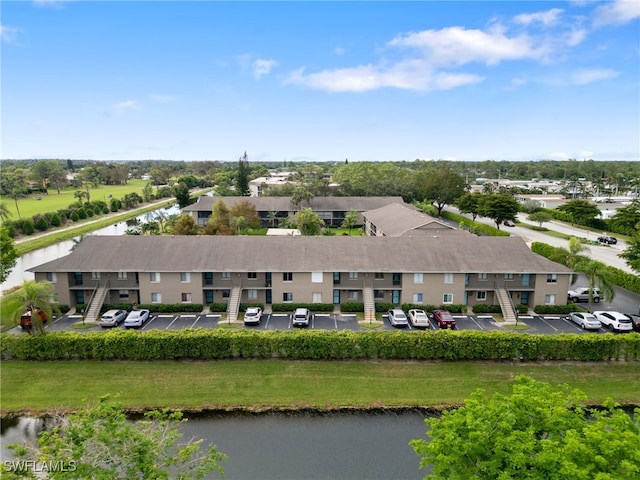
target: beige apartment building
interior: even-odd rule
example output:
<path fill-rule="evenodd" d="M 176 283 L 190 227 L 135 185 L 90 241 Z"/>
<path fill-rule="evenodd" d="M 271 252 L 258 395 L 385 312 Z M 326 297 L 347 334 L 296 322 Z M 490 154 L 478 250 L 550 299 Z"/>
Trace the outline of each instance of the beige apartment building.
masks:
<path fill-rule="evenodd" d="M 507 295 L 514 304 L 523 303 L 529 305 L 566 303 L 571 270 L 532 252 L 519 237 L 477 237 L 470 235 L 425 236 L 382 236 L 361 237 L 339 236 L 296 237 L 216 236 L 88 236 L 69 255 L 31 269 L 38 281 L 47 280 L 54 283 L 58 302 L 72 306 L 96 302 L 111 303 L 164 304 L 225 302 L 236 312 L 240 302 L 281 303 L 324 303 L 363 302 L 366 308 L 373 309 L 375 303 L 384 302 L 399 305 L 406 303 L 430 305 L 464 304 L 470 307 L 478 303 L 499 304 L 501 295 Z"/>

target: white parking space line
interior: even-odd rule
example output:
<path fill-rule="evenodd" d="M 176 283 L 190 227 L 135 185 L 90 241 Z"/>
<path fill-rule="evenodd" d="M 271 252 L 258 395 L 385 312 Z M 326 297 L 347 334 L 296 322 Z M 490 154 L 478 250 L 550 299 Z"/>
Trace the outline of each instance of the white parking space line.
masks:
<path fill-rule="evenodd" d="M 193 329 L 194 327 L 200 319 L 201 317 L 202 316 L 197 316 L 194 321 L 189 328 Z"/>
<path fill-rule="evenodd" d="M 474 318 L 470 317 L 467 318 L 469 318 L 477 325 L 480 330 L 484 331 L 484 329 Z"/>
<path fill-rule="evenodd" d="M 545 320 L 550 319 L 558 319 L 558 317 L 540 317 L 543 322 L 553 329 L 553 330 L 557 331 L 559 330 Z"/>
<path fill-rule="evenodd" d="M 178 318 L 180 318 L 179 314 L 177 317 L 176 315 L 173 319 L 165 329 L 169 329 Z"/>
<path fill-rule="evenodd" d="M 561 318 L 561 320 L 573 327 L 578 331 L 580 331 L 582 330 L 578 325 L 571 321 L 565 318 Z"/>

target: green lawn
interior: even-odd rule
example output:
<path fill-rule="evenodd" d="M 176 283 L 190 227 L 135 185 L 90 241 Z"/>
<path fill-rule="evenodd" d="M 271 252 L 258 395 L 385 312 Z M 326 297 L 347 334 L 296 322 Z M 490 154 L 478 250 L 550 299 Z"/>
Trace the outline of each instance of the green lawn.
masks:
<path fill-rule="evenodd" d="M 78 201 L 74 196 L 75 188 L 67 187 L 58 194 L 56 189 L 50 188 L 48 194 L 43 194 L 39 192 L 32 194 L 27 197 L 18 199 L 18 207 L 20 211 L 20 218 L 30 218 L 39 213 L 55 212 L 60 209 L 65 209 L 71 204 Z M 109 203 L 109 194 L 114 198 L 122 198 L 126 193 L 136 192 L 142 196 L 142 191 L 148 180 L 129 180 L 127 184 L 121 185 L 100 186 L 89 190 L 92 201 L 99 200 Z M 16 210 L 15 201 L 5 196 L 0 196 L 0 204 L 6 204 L 12 216 L 8 218 L 14 220 L 19 218 Z M 36 200 L 39 196 L 42 200 Z"/>
<path fill-rule="evenodd" d="M 33 362 L 5 361 L 0 365 L 2 414 L 19 411 L 35 413 L 60 408 L 74 409 L 82 405 L 84 399 L 93 400 L 104 394 L 119 395 L 118 399 L 126 408 L 171 407 L 187 410 L 239 407 L 260 409 L 290 407 L 308 407 L 322 409 L 338 407 L 381 407 L 444 406 L 461 403 L 476 388 L 481 387 L 490 392 L 508 392 L 513 377 L 518 374 L 526 374 L 538 380 L 555 384 L 566 383 L 587 393 L 590 402 L 599 403 L 609 396 L 622 404 L 640 404 L 640 363 L 545 363 L 527 364 L 487 362 L 315 361 L 274 360 L 238 360 L 203 362 L 184 361 L 130 362 L 69 361 L 65 362 Z"/>

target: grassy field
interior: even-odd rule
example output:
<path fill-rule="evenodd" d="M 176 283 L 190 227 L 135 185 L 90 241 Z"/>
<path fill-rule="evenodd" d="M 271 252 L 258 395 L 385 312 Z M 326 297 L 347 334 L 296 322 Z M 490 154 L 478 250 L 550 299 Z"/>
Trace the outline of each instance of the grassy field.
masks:
<path fill-rule="evenodd" d="M 105 394 L 118 395 L 118 399 L 126 408 L 135 409 L 170 407 L 187 411 L 197 411 L 202 409 L 243 407 L 248 409 L 291 408 L 329 409 L 339 407 L 444 407 L 460 403 L 479 386 L 490 392 L 508 393 L 514 375 L 523 374 L 554 384 L 566 383 L 587 393 L 590 403 L 601 403 L 607 396 L 622 404 L 640 404 L 640 363 L 546 363 L 524 364 L 485 362 L 293 361 L 275 360 L 237 360 L 206 362 L 108 362 L 86 361 L 50 362 L 21 362 L 5 361 L 0 365 L 2 413 L 20 412 L 37 413 L 59 409 L 74 409 L 82 405 L 84 400 L 95 400 Z"/>
<path fill-rule="evenodd" d="M 11 213 L 10 219 L 29 218 L 39 213 L 54 212 L 58 210 L 67 208 L 69 205 L 78 201 L 74 196 L 75 188 L 67 187 L 58 194 L 56 189 L 49 189 L 49 194 L 43 194 L 39 192 L 32 194 L 27 197 L 18 199 L 18 207 L 20 211 L 20 218 L 18 215 L 14 200 L 5 196 L 0 196 L 0 204 L 5 204 Z M 98 188 L 90 188 L 91 201 L 100 200 L 109 203 L 109 194 L 114 198 L 121 198 L 128 193 L 135 192 L 142 196 L 142 191 L 148 180 L 129 180 L 127 184 L 123 185 L 114 185 L 106 186 L 102 185 Z M 42 200 L 36 200 L 39 196 Z"/>

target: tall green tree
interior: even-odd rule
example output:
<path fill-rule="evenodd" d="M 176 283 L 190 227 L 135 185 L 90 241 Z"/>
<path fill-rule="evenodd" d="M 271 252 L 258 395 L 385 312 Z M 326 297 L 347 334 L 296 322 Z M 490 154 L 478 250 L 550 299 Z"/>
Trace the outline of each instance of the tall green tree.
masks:
<path fill-rule="evenodd" d="M 615 296 L 614 284 L 615 286 L 615 281 L 611 273 L 602 262 L 583 257 L 578 259 L 572 267 L 576 271 L 582 273 L 586 276 L 590 290 L 589 295 L 588 310 L 591 311 L 591 305 L 593 301 L 593 292 L 594 288 L 599 288 L 601 296 L 611 303 Z"/>
<path fill-rule="evenodd" d="M 634 235 L 640 232 L 640 199 L 634 199 L 630 205 L 617 209 L 615 214 L 610 218 L 610 223 L 612 230 L 629 235 Z"/>
<path fill-rule="evenodd" d="M 187 421 L 180 412 L 152 411 L 145 414 L 144 420 L 130 421 L 123 412 L 122 406 L 105 396 L 95 405 L 87 405 L 81 411 L 56 419 L 56 426 L 43 432 L 38 438 L 36 445 L 11 445 L 14 452 L 19 459 L 66 466 L 64 472 L 53 472 L 46 478 L 75 480 L 94 479 L 167 479 L 172 478 L 180 480 L 210 478 L 210 472 L 217 472 L 222 478 L 225 474 L 220 463 L 229 459 L 212 444 L 203 449 L 203 439 L 183 440 L 183 435 L 179 430 L 180 425 Z"/>
<path fill-rule="evenodd" d="M 175 235 L 197 235 L 201 233 L 201 230 L 194 220 L 191 215 L 184 214 L 180 216 L 172 227 L 171 233 Z"/>
<path fill-rule="evenodd" d="M 16 249 L 14 240 L 10 237 L 8 228 L 0 227 L 0 283 L 3 283 L 8 277 L 15 266 L 19 256 Z"/>
<path fill-rule="evenodd" d="M 55 292 L 53 285 L 48 282 L 37 282 L 33 280 L 25 281 L 20 287 L 3 296 L 0 305 L 1 318 L 6 322 L 17 325 L 22 315 L 25 311 L 30 311 L 35 312 L 38 308 L 42 310 L 48 319 L 52 319 L 54 314 L 60 312 L 57 304 L 53 301 Z M 44 326 L 39 315 L 32 315 L 32 327 L 31 332 L 35 334 L 44 333 Z"/>
<path fill-rule="evenodd" d="M 601 215 L 600 211 L 596 205 L 589 202 L 590 201 L 579 199 L 573 199 L 562 205 L 556 209 L 568 213 L 571 217 L 574 223 L 584 225 L 590 223 L 588 222 Z"/>
<path fill-rule="evenodd" d="M 190 194 L 189 189 L 185 183 L 179 183 L 175 188 L 174 192 L 175 192 L 176 201 L 181 209 L 191 204 L 191 198 Z"/>
<path fill-rule="evenodd" d="M 438 216 L 441 216 L 444 206 L 448 204 L 452 204 L 465 193 L 466 184 L 464 178 L 447 167 L 442 167 L 436 170 L 429 170 L 420 172 L 417 176 L 418 181 L 417 186 L 418 198 L 423 201 L 428 201 L 434 204 L 437 208 Z"/>
<path fill-rule="evenodd" d="M 623 253 L 619 254 L 619 257 L 623 258 L 626 262 L 629 267 L 640 274 L 640 234 L 636 236 L 627 242 L 627 247 Z"/>
<path fill-rule="evenodd" d="M 248 159 L 246 151 L 245 151 L 243 156 L 239 159 L 235 185 L 236 189 L 236 194 L 240 196 L 247 196 L 250 194 L 249 185 L 249 166 Z"/>
<path fill-rule="evenodd" d="M 316 235 L 320 235 L 326 223 L 310 208 L 303 208 L 301 211 L 296 213 L 295 218 L 296 224 L 302 235 L 306 235 L 311 236 Z"/>
<path fill-rule="evenodd" d="M 540 211 L 532 213 L 526 218 L 529 220 L 538 223 L 540 228 L 542 228 L 542 224 L 550 221 L 553 219 L 552 215 L 544 211 Z"/>
<path fill-rule="evenodd" d="M 588 396 L 578 390 L 570 391 L 567 385 L 555 386 L 520 375 L 515 378 L 510 396 L 498 393 L 490 396 L 482 389 L 478 389 L 467 398 L 463 407 L 444 412 L 442 417 L 424 420 L 430 429 L 427 433 L 431 440 L 417 439 L 409 442 L 420 459 L 421 469 L 433 464 L 432 474 L 426 475 L 424 479 L 445 480 L 503 480 L 563 480 L 640 478 L 640 408 L 632 416 L 608 399 L 603 409 L 583 407 Z"/>
<path fill-rule="evenodd" d="M 456 200 L 456 205 L 460 212 L 467 214 L 471 214 L 474 222 L 478 214 L 480 198 L 483 196 L 480 192 L 474 192 L 472 193 L 466 193 L 464 194 Z"/>
<path fill-rule="evenodd" d="M 2 192 L 10 198 L 14 200 L 17 213 L 19 218 L 21 217 L 18 204 L 18 199 L 26 196 L 28 183 L 27 181 L 28 173 L 27 169 L 16 167 L 10 167 L 8 168 L 3 168 L 2 177 Z"/>
<path fill-rule="evenodd" d="M 519 208 L 519 202 L 511 195 L 504 193 L 492 193 L 490 194 L 484 194 L 479 200 L 479 207 L 478 211 L 481 216 L 491 218 L 495 223 L 497 228 L 499 229 L 501 224 L 506 220 L 515 221 Z"/>
<path fill-rule="evenodd" d="M 300 204 L 304 201 L 308 204 L 306 205 L 309 206 L 311 200 L 314 196 L 312 192 L 304 185 L 297 185 L 294 189 L 290 201 L 298 209 L 300 208 Z"/>

